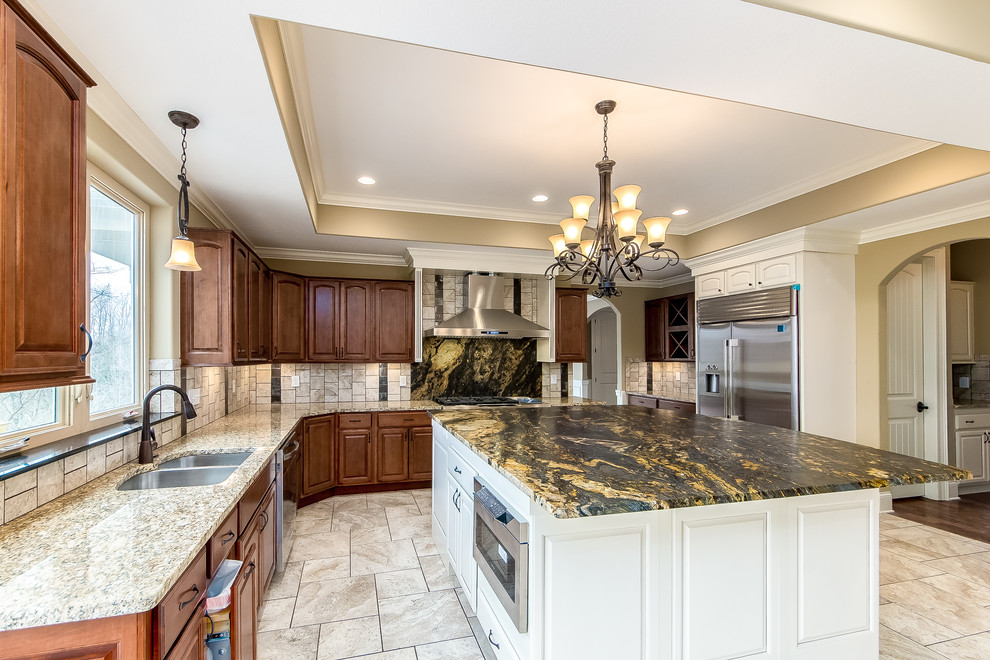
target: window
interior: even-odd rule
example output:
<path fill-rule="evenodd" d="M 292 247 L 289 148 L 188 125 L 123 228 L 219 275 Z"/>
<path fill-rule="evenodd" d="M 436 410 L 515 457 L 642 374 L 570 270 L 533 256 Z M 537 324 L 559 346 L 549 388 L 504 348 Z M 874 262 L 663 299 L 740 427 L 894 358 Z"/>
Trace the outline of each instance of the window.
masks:
<path fill-rule="evenodd" d="M 147 380 L 143 310 L 144 223 L 149 211 L 142 202 L 104 173 L 90 165 L 89 210 L 90 245 L 89 272 L 89 309 L 87 326 L 93 335 L 94 345 L 89 358 L 89 373 L 97 382 L 91 385 L 0 393 L 0 444 L 30 434 L 34 440 L 32 444 L 47 442 L 119 421 L 122 414 L 137 407 Z"/>

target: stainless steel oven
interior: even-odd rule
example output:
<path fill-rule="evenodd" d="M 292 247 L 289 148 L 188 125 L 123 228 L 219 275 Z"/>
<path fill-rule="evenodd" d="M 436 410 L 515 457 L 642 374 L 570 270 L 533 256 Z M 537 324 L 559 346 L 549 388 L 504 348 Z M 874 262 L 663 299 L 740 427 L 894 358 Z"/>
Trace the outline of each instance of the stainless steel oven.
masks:
<path fill-rule="evenodd" d="M 527 632 L 528 568 L 528 523 L 524 521 L 501 501 L 485 483 L 474 479 L 474 507 L 475 517 L 473 554 L 480 570 L 487 580 L 501 604 L 521 634 Z"/>

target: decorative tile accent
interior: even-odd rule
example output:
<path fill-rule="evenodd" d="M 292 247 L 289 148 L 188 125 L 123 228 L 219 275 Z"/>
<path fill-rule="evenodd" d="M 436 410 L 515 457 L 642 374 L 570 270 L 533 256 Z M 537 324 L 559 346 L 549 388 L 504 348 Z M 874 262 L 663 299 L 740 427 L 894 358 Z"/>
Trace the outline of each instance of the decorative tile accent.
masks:
<path fill-rule="evenodd" d="M 661 397 L 691 402 L 696 401 L 696 368 L 694 363 L 670 362 L 647 362 L 639 358 L 626 358 L 623 390 L 632 393 L 652 394 Z M 680 372 L 680 381 L 676 378 Z"/>

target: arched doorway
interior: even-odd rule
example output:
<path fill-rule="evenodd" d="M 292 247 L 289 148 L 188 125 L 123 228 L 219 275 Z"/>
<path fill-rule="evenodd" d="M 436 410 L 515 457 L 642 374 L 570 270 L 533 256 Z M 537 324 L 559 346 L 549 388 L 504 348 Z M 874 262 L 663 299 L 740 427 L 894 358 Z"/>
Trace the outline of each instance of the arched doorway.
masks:
<path fill-rule="evenodd" d="M 609 302 L 588 296 L 588 336 L 589 360 L 582 376 L 587 387 L 585 396 L 612 405 L 617 404 L 621 373 L 621 316 L 617 309 Z"/>

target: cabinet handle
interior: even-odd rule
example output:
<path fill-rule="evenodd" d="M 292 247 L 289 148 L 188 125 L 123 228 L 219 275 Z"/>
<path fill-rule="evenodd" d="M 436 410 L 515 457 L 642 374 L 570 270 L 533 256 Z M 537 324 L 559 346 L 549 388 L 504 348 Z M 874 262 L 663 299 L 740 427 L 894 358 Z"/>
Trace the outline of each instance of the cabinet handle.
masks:
<path fill-rule="evenodd" d="M 267 512 L 265 511 L 260 512 L 260 513 L 263 518 L 263 524 L 260 529 L 259 531 L 263 531 L 267 526 L 269 522 L 269 518 Z"/>
<path fill-rule="evenodd" d="M 86 350 L 80 355 L 80 362 L 85 363 L 86 358 L 92 350 L 94 345 L 94 341 L 92 335 L 86 328 L 84 323 L 80 323 L 79 330 L 85 334 L 88 340 L 88 346 Z"/>
<path fill-rule="evenodd" d="M 462 474 L 462 472 L 458 466 L 455 466 L 454 468 L 454 472 L 458 474 Z"/>
<path fill-rule="evenodd" d="M 196 600 L 199 594 L 199 590 L 197 585 L 193 584 L 191 588 L 194 594 L 192 598 L 182 602 L 179 605 L 180 612 L 183 608 Z"/>
<path fill-rule="evenodd" d="M 246 580 L 246 578 L 251 576 L 255 570 L 256 566 L 255 562 L 251 562 L 249 565 L 249 569 L 245 574 L 244 576 Z"/>
<path fill-rule="evenodd" d="M 964 420 L 964 423 L 968 424 L 972 424 L 976 421 L 974 420 Z"/>
<path fill-rule="evenodd" d="M 496 649 L 497 649 L 501 648 L 499 644 L 493 640 L 493 631 L 490 629 L 488 636 L 488 640 L 492 646 Z"/>
<path fill-rule="evenodd" d="M 229 531 L 221 537 L 221 546 L 224 546 L 235 538 L 235 531 Z"/>
<path fill-rule="evenodd" d="M 260 355 L 265 355 L 266 351 L 266 349 L 264 345 L 261 345 L 260 348 Z"/>
<path fill-rule="evenodd" d="M 273 359 L 277 358 L 278 352 L 278 347 L 276 346 L 273 347 L 272 359 Z"/>
<path fill-rule="evenodd" d="M 406 422 L 410 422 L 415 421 L 414 418 L 404 418 L 403 421 Z"/>

